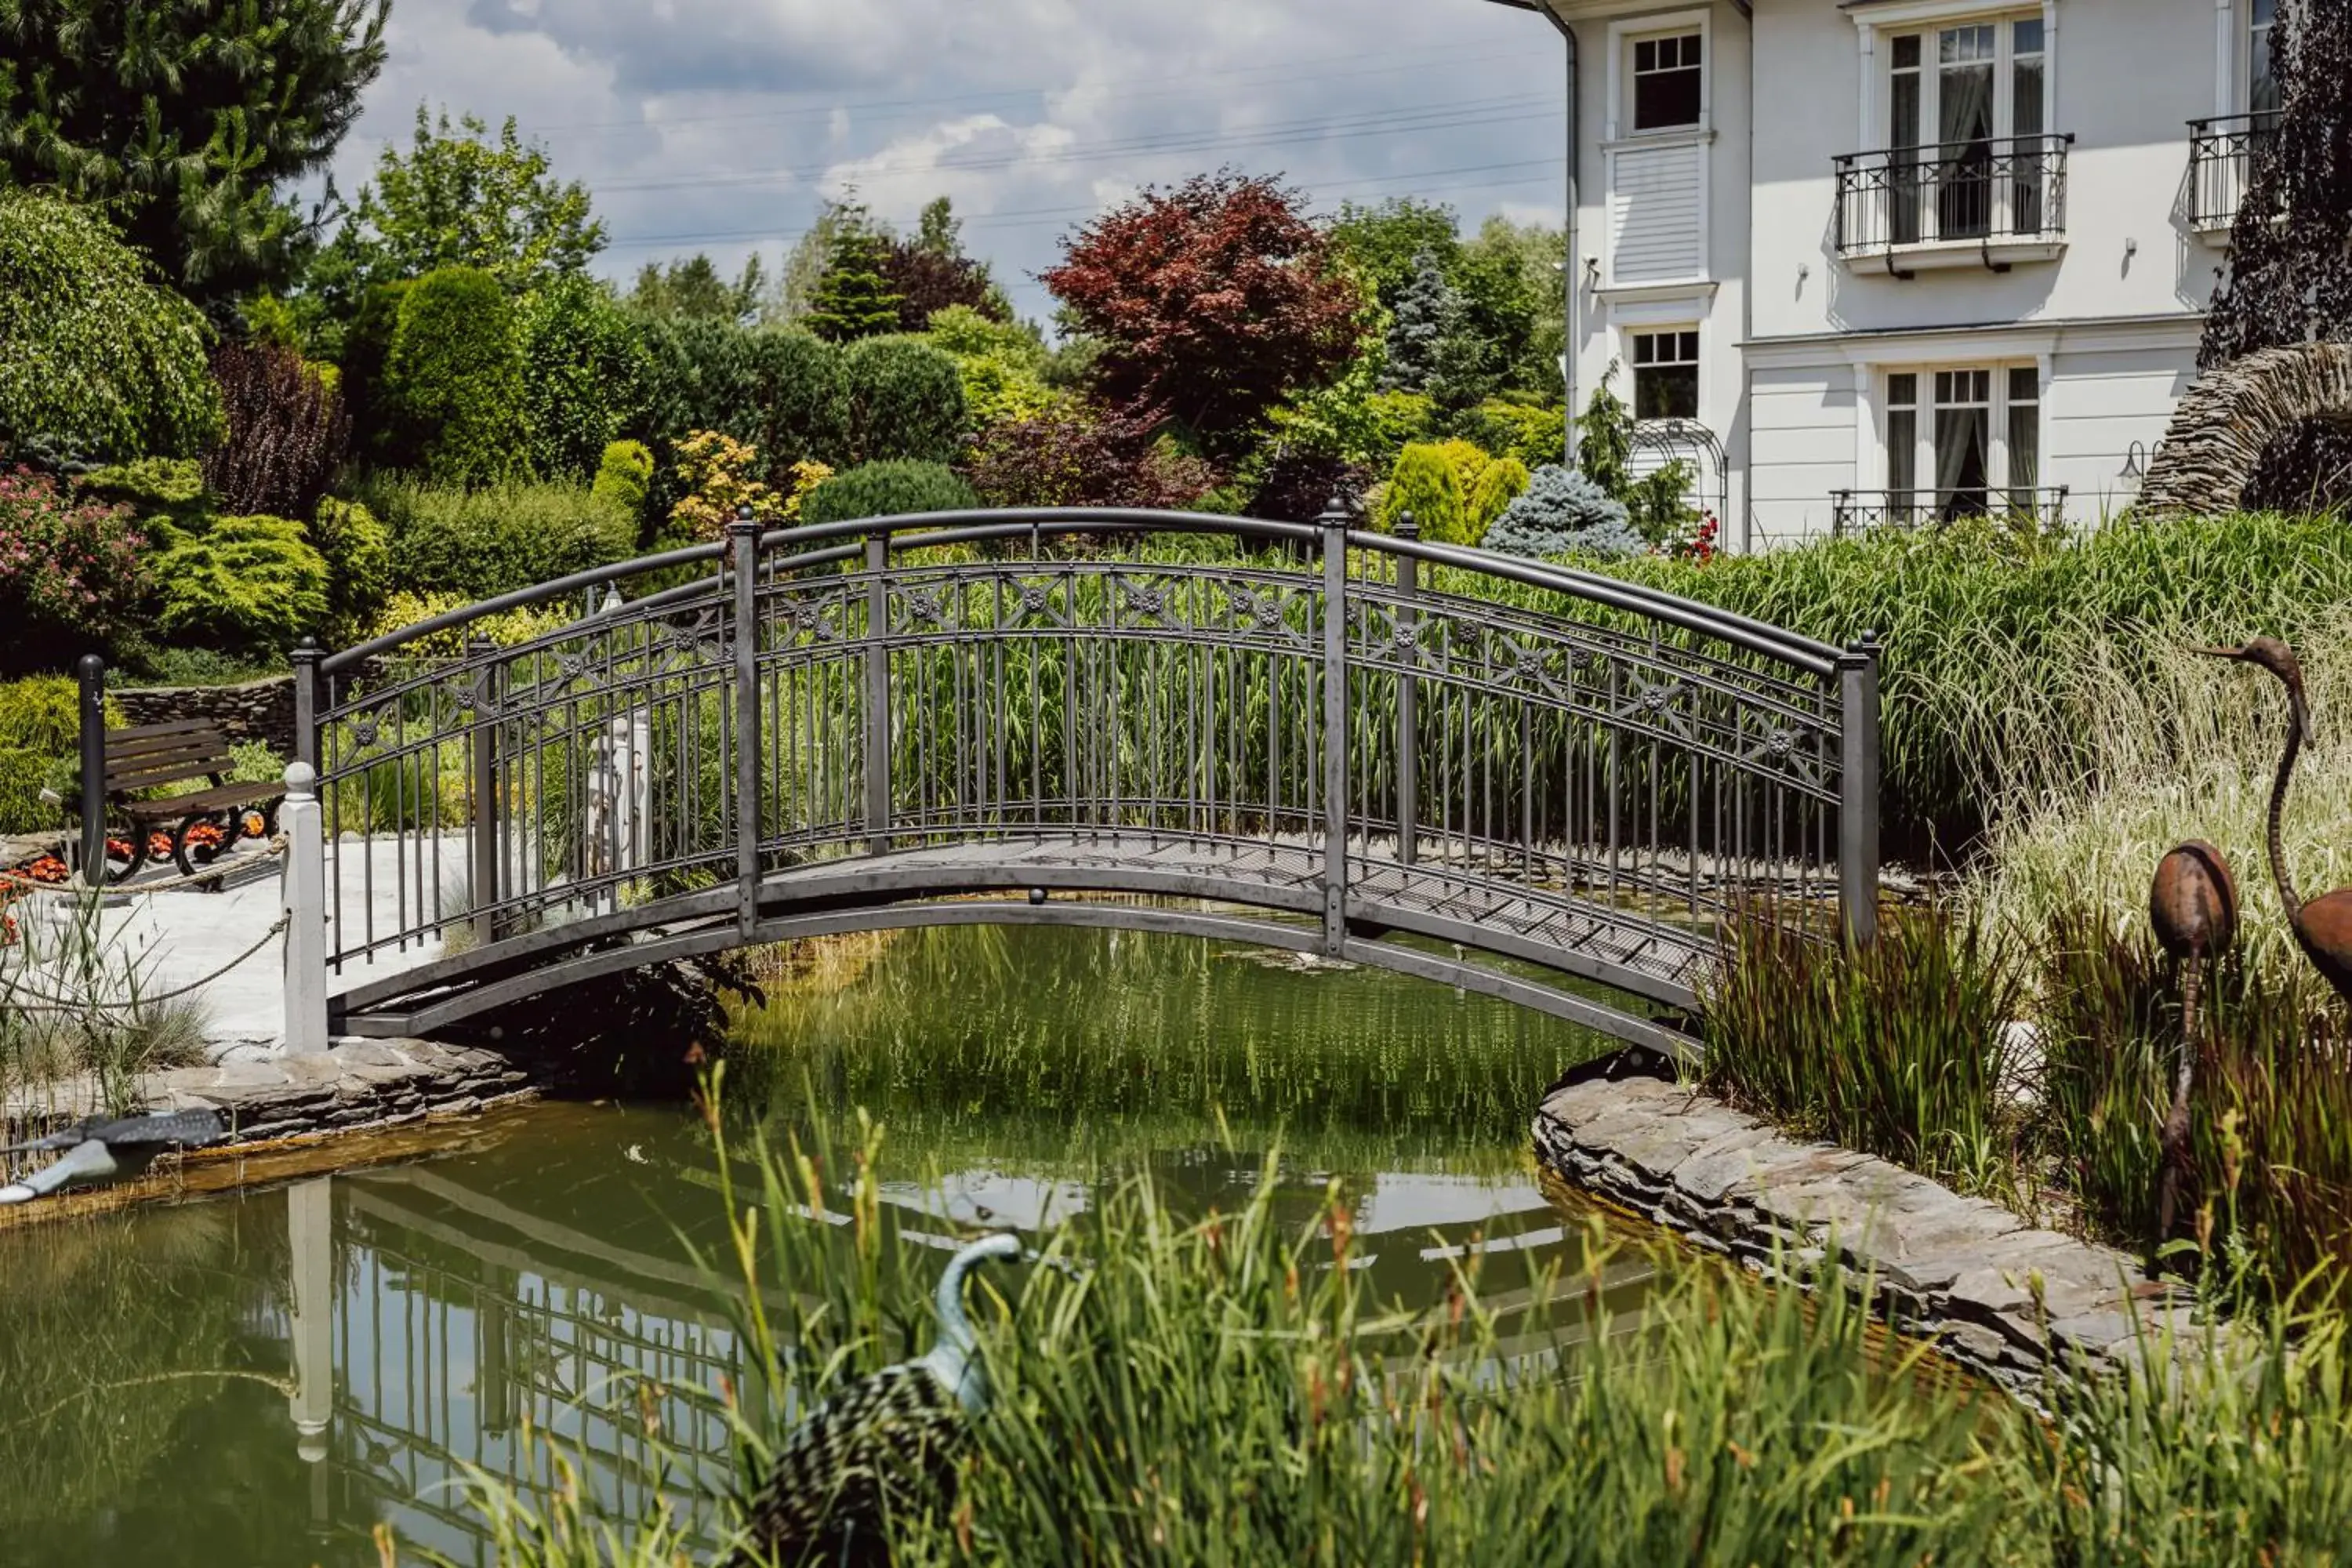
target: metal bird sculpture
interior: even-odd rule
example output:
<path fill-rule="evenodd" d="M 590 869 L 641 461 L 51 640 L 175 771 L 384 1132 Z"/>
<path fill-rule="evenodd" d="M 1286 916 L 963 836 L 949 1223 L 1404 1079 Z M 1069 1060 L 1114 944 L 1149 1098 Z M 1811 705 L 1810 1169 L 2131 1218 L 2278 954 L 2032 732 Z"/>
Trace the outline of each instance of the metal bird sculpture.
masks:
<path fill-rule="evenodd" d="M 2296 760 L 2309 732 L 2309 716 L 2299 663 L 2288 645 L 2270 637 L 2255 637 L 2237 648 L 2204 647 L 2195 651 L 2253 665 L 2276 677 L 2287 689 L 2290 718 L 2268 807 L 2267 847 L 2273 878 L 2298 945 L 2341 998 L 2352 1005 L 2352 888 L 2331 890 L 2305 902 L 2296 891 L 2284 852 L 2282 822 L 2284 806 Z"/>
<path fill-rule="evenodd" d="M 2198 1047 L 2200 987 L 2208 965 L 2234 945 L 2238 921 L 2238 899 L 2231 872 L 2221 852 L 2208 842 L 2190 840 L 2171 849 L 2160 862 L 2151 886 L 2148 912 L 2159 944 L 2180 969 L 2183 1026 L 2172 1101 L 2162 1129 L 2157 1247 L 2171 1237 L 2179 1174 L 2186 1163 L 2189 1122 L 2189 1098 Z"/>
<path fill-rule="evenodd" d="M 927 1355 L 887 1367 L 842 1391 L 817 1407 L 789 1434 L 751 1509 L 743 1540 L 728 1562 L 729 1568 L 798 1568 L 799 1564 L 887 1561 L 880 1531 L 883 1510 L 923 1485 L 942 1485 L 966 1419 L 984 1410 L 989 1394 L 962 1297 L 965 1276 L 982 1260 L 1016 1258 L 1022 1247 L 1014 1236 L 998 1233 L 971 1242 L 950 1259 L 936 1291 L 939 1341 Z"/>
<path fill-rule="evenodd" d="M 186 1110 L 127 1118 L 85 1121 L 43 1137 L 0 1149 L 0 1153 L 64 1151 L 58 1159 L 16 1183 L 0 1186 L 0 1205 L 20 1204 L 69 1186 L 89 1184 L 138 1174 L 156 1157 L 170 1149 L 201 1146 L 221 1139 L 227 1131 L 219 1114 L 210 1110 Z"/>

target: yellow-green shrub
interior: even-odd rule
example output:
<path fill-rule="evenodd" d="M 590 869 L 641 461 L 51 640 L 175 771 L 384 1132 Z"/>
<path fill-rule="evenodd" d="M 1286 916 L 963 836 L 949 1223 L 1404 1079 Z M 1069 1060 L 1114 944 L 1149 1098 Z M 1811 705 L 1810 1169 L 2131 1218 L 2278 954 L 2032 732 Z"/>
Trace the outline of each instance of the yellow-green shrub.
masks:
<path fill-rule="evenodd" d="M 1528 483 L 1528 471 L 1514 458 L 1496 459 L 1469 441 L 1456 439 L 1442 442 L 1408 444 L 1400 454 L 1375 513 L 1375 526 L 1390 531 L 1403 512 L 1412 512 L 1423 540 L 1455 544 L 1475 544 L 1489 524 Z"/>
<path fill-rule="evenodd" d="M 289 519 L 256 515 L 217 518 L 200 529 L 174 529 L 151 566 L 162 600 L 156 626 L 169 637 L 227 648 L 287 648 L 303 633 L 318 626 L 327 615 L 329 575 L 326 561 L 306 538 L 303 524 Z"/>
<path fill-rule="evenodd" d="M 470 638 L 483 636 L 499 647 L 515 647 L 569 624 L 573 617 L 568 608 L 550 605 L 519 609 L 476 619 L 467 625 L 431 633 L 404 646 L 407 653 L 432 658 L 455 658 L 462 656 Z M 401 590 L 386 599 L 365 631 L 367 639 L 383 637 L 476 602 L 465 595 L 445 592 L 415 593 Z"/>

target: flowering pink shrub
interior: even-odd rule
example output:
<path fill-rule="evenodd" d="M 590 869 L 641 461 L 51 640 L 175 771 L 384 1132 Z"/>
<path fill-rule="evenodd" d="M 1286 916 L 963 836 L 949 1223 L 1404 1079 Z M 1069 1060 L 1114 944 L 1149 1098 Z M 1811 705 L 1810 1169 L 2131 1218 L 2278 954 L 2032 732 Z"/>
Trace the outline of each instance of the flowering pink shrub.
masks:
<path fill-rule="evenodd" d="M 131 508 L 78 499 L 50 477 L 21 467 L 0 474 L 0 624 L 21 629 L 21 637 L 10 638 L 10 662 L 48 664 L 60 655 L 104 647 L 127 626 L 146 589 L 141 553 L 144 540 L 133 525 Z"/>

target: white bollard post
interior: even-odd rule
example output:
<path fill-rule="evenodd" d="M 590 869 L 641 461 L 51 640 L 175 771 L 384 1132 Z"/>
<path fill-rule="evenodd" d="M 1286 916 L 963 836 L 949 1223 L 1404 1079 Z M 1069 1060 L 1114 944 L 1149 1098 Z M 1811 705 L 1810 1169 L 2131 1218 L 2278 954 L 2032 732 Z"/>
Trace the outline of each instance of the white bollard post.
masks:
<path fill-rule="evenodd" d="M 283 870 L 284 909 L 288 921 L 285 942 L 285 1010 L 283 1051 L 291 1054 L 324 1052 L 329 1047 L 326 879 L 315 771 L 308 763 L 289 763 L 284 775 L 287 795 L 278 819 L 288 845 Z"/>

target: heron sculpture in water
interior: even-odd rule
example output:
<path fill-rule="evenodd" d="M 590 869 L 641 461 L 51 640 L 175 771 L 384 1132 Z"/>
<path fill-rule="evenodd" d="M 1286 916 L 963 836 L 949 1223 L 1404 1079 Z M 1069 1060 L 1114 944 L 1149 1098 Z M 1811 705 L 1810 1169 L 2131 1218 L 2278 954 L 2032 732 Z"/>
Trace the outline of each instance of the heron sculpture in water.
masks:
<path fill-rule="evenodd" d="M 2160 861 L 2150 889 L 2149 912 L 2158 943 L 2179 969 L 2182 999 L 2182 1037 L 2176 1069 L 2173 1099 L 2162 1128 L 2157 1246 L 2160 1248 L 2172 1232 L 2179 1173 L 2186 1164 L 2189 1123 L 2189 1100 L 2198 1049 L 2200 987 L 2208 968 L 2235 942 L 2239 900 L 2226 858 L 2210 844 L 2193 839 L 2173 848 Z"/>
<path fill-rule="evenodd" d="M 152 1160 L 169 1149 L 202 1146 L 219 1140 L 227 1131 L 217 1111 L 198 1109 L 107 1120 L 89 1119 L 37 1139 L 0 1149 L 0 1154 L 62 1150 L 61 1157 L 16 1183 L 0 1186 L 0 1205 L 20 1204 L 65 1187 L 109 1181 L 142 1173 Z"/>
<path fill-rule="evenodd" d="M 2256 637 L 2235 648 L 2199 648 L 2200 653 L 2252 664 L 2276 677 L 2286 689 L 2289 706 L 2287 731 L 2269 803 L 2267 824 L 2267 852 L 2277 891 L 2298 945 L 2341 998 L 2352 1005 L 2352 889 L 2333 889 L 2306 902 L 2299 896 L 2287 863 L 2283 837 L 2283 811 L 2296 761 L 2308 734 L 2309 716 L 2300 665 L 2288 645 L 2271 637 Z"/>
<path fill-rule="evenodd" d="M 936 1291 L 939 1340 L 928 1355 L 889 1366 L 826 1399 L 789 1434 L 751 1509 L 742 1542 L 729 1560 L 729 1568 L 797 1568 L 798 1564 L 887 1561 L 881 1529 L 885 1506 L 912 1501 L 915 1487 L 943 1484 L 967 1419 L 984 1410 L 989 1394 L 962 1294 L 966 1276 L 981 1261 L 1018 1257 L 1022 1247 L 1014 1236 L 998 1233 L 970 1243 L 950 1259 Z"/>

